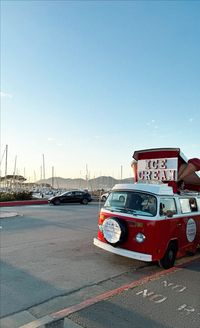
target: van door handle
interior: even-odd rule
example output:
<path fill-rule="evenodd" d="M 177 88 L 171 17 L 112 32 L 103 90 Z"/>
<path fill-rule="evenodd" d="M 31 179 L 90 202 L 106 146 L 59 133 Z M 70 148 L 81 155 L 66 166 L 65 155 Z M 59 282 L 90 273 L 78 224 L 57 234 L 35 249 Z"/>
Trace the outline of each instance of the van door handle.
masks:
<path fill-rule="evenodd" d="M 177 223 L 178 228 L 179 227 L 182 226 L 182 223 Z"/>

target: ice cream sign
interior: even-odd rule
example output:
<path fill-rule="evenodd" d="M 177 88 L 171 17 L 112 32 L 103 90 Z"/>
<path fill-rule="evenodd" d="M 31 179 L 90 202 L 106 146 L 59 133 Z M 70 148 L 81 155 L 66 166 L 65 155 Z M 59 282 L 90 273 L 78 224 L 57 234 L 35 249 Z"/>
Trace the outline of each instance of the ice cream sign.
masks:
<path fill-rule="evenodd" d="M 178 158 L 162 158 L 158 159 L 150 159 L 138 160 L 137 167 L 138 181 L 176 181 L 177 179 Z"/>

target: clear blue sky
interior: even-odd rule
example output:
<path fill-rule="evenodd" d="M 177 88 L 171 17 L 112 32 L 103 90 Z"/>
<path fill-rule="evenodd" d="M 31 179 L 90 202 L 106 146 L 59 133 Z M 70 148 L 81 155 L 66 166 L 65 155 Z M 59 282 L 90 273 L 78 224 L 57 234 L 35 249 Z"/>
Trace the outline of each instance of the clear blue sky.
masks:
<path fill-rule="evenodd" d="M 179 147 L 188 158 L 200 156 L 200 1 L 18 1 L 1 1 L 1 159 L 7 143 L 8 147 L 8 175 L 13 173 L 15 161 L 18 174 L 26 175 L 28 180 L 40 179 L 43 154 L 45 159 L 46 178 L 51 176 L 53 166 L 57 176 L 68 178 L 80 177 L 85 178 L 86 164 L 91 178 L 101 175 L 110 175 L 120 179 L 121 171 L 124 178 L 132 175 L 130 164 L 134 150 L 158 147 Z M 2 175 L 4 175 L 4 159 L 2 159 Z"/>

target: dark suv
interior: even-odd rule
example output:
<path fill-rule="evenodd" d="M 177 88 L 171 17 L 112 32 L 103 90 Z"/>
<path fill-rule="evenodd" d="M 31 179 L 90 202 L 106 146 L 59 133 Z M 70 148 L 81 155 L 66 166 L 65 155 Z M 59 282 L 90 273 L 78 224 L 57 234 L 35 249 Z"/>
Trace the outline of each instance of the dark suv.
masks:
<path fill-rule="evenodd" d="M 86 191 L 74 190 L 75 191 L 71 191 L 65 192 L 60 195 L 55 196 L 48 199 L 48 202 L 49 204 L 58 205 L 66 203 L 80 203 L 86 205 L 93 200 L 90 194 Z"/>

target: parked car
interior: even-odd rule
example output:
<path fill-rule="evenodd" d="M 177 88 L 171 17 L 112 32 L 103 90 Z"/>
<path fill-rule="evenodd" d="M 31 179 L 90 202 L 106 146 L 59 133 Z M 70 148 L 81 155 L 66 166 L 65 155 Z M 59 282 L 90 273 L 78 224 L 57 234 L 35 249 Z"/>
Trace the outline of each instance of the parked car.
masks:
<path fill-rule="evenodd" d="M 106 201 L 110 193 L 111 192 L 107 192 L 101 195 L 101 201 L 104 202 Z M 121 193 L 123 194 L 118 195 L 117 199 L 115 199 L 121 202 L 125 202 L 125 198 L 126 200 L 125 195 L 126 194 Z"/>
<path fill-rule="evenodd" d="M 105 202 L 109 194 L 109 192 L 106 192 L 102 194 L 100 198 L 102 202 Z"/>
<path fill-rule="evenodd" d="M 48 202 L 49 204 L 58 205 L 66 203 L 80 203 L 86 205 L 93 200 L 92 199 L 91 194 L 86 191 L 75 190 L 73 191 L 68 191 L 50 198 L 49 197 Z"/>

